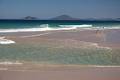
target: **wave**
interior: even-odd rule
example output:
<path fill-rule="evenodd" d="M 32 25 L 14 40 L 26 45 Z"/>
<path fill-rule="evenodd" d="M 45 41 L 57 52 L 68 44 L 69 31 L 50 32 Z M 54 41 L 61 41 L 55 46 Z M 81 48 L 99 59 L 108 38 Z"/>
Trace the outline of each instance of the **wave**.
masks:
<path fill-rule="evenodd" d="M 84 24 L 82 25 L 58 25 L 61 27 L 67 27 L 65 28 L 69 27 L 80 28 L 89 28 L 93 26 L 91 25 Z"/>
<path fill-rule="evenodd" d="M 0 65 L 21 65 L 24 64 L 17 61 L 13 62 L 9 61 L 3 61 L 5 62 L 0 62 Z"/>
<path fill-rule="evenodd" d="M 104 27 L 104 29 L 120 29 L 120 27 Z"/>
<path fill-rule="evenodd" d="M 4 29 L 0 30 L 0 33 L 4 33 L 13 32 L 29 32 L 42 31 L 47 31 L 60 30 L 68 30 L 77 29 L 72 27 L 70 28 L 54 28 L 46 27 L 44 28 L 30 28 L 18 29 Z"/>
<path fill-rule="evenodd" d="M 0 44 L 4 44 L 4 45 L 8 44 L 12 44 L 16 42 L 11 40 L 5 39 L 5 37 L 0 37 Z"/>
<path fill-rule="evenodd" d="M 30 32 L 43 31 L 49 31 L 62 30 L 72 30 L 79 29 L 84 30 L 82 29 L 86 30 L 86 29 L 90 30 L 103 29 L 120 29 L 120 27 L 119 26 L 115 27 L 116 26 L 110 27 L 103 27 L 105 26 L 102 27 L 85 24 L 79 25 L 59 25 L 56 27 L 50 27 L 49 24 L 43 24 L 38 27 L 37 25 L 36 28 L 28 28 L 14 29 L 0 29 L 0 33 L 4 33 L 15 32 Z"/>
<path fill-rule="evenodd" d="M 92 25 L 58 25 L 58 27 L 53 28 L 55 27 L 49 27 L 49 25 L 47 24 L 43 24 L 38 27 L 37 25 L 37 28 L 30 28 L 16 29 L 0 29 L 0 33 L 4 33 L 13 32 L 28 32 L 41 31 L 48 31 L 61 30 L 72 30 L 82 27 L 92 27 Z"/>

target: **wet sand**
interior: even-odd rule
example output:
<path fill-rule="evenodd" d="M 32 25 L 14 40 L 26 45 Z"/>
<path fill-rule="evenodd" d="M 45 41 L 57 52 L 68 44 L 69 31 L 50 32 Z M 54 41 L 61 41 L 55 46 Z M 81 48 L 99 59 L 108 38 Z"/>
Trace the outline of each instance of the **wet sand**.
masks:
<path fill-rule="evenodd" d="M 119 33 L 120 35 L 120 30 L 106 30 L 98 32 L 95 31 L 97 30 L 87 30 L 83 31 L 79 30 L 71 30 L 69 31 L 56 31 L 38 32 L 30 32 L 24 33 L 26 32 L 20 33 L 15 33 L 3 34 L 1 35 L 5 36 L 7 40 L 8 39 L 15 41 L 17 43 L 23 43 L 27 44 L 36 43 L 46 43 L 57 44 L 61 44 L 61 42 L 63 42 L 67 43 L 63 45 L 67 45 L 68 48 L 69 44 L 71 46 L 75 44 L 75 47 L 78 43 L 78 41 L 81 45 L 83 42 L 92 43 L 96 43 L 100 46 L 105 47 L 109 47 L 113 49 L 120 49 L 120 38 Z M 120 67 L 78 67 L 77 69 L 73 67 L 67 68 L 56 68 L 52 70 L 48 67 L 46 68 L 48 69 L 44 69 L 30 70 L 22 71 L 6 70 L 0 70 L 0 80 L 120 80 Z M 90 44 L 85 44 L 88 45 Z"/>
<path fill-rule="evenodd" d="M 53 70 L 45 70 L 29 71 L 0 71 L 0 80 L 120 80 L 120 68 L 99 68 L 85 67 L 85 68 L 83 67 L 78 69 L 65 70 L 61 69 Z"/>
<path fill-rule="evenodd" d="M 5 38 L 13 40 L 17 43 L 24 43 L 24 42 L 28 43 L 28 44 L 32 42 L 33 43 L 39 43 L 53 41 L 54 43 L 54 40 L 57 44 L 57 40 L 59 42 L 60 40 L 63 41 L 69 42 L 70 40 L 73 41 L 73 40 L 77 42 L 77 41 L 86 42 L 95 43 L 99 45 L 100 46 L 108 47 L 113 48 L 118 48 L 119 50 L 120 46 L 120 29 L 115 29 L 100 31 L 102 30 L 96 31 L 98 30 L 81 30 L 77 29 L 79 30 L 62 31 L 52 31 L 36 32 L 26 32 L 10 33 L 5 33 L 7 34 L 2 33 L 1 35 L 7 37 Z"/>

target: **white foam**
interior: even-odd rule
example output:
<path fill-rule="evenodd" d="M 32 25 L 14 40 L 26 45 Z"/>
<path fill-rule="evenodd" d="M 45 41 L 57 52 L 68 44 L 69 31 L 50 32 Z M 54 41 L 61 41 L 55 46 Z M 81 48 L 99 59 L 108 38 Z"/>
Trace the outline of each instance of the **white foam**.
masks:
<path fill-rule="evenodd" d="M 4 45 L 8 44 L 12 44 L 16 42 L 11 40 L 5 39 L 5 37 L 0 37 L 0 44 L 6 44 Z"/>
<path fill-rule="evenodd" d="M 0 30 L 0 33 L 4 33 L 13 32 L 29 32 L 42 31 L 46 31 L 59 30 L 66 30 L 77 29 L 75 28 L 52 28 L 47 27 L 43 28 L 32 28 L 26 29 L 28 28 L 24 29 L 4 29 Z"/>
<path fill-rule="evenodd" d="M 120 27 L 105 27 L 105 29 L 120 29 Z"/>
<path fill-rule="evenodd" d="M 21 65 L 24 64 L 17 61 L 13 62 L 7 61 L 3 62 L 0 62 L 0 65 Z"/>
<path fill-rule="evenodd" d="M 59 25 L 60 27 L 71 28 L 69 27 L 73 28 L 71 27 L 76 28 L 85 28 L 92 27 L 92 25 L 88 25 L 85 24 L 81 25 Z"/>
<path fill-rule="evenodd" d="M 106 29 L 120 29 L 120 26 L 113 26 L 109 27 L 101 26 L 97 26 L 95 27 L 90 28 L 92 29 L 96 29 L 94 30 L 99 29 L 101 30 Z"/>
<path fill-rule="evenodd" d="M 41 33 L 43 34 L 39 34 L 27 36 L 22 36 L 21 38 L 33 37 L 35 37 L 43 35 L 49 34 L 51 33 Z"/>
<path fill-rule="evenodd" d="M 52 28 L 48 26 L 50 25 L 46 24 L 42 24 L 44 25 L 40 25 L 39 29 L 38 27 L 36 28 L 31 28 L 17 29 L 0 29 L 0 33 L 4 33 L 13 32 L 28 32 L 41 31 L 47 31 L 60 30 L 70 30 L 77 29 L 79 26 L 79 28 L 82 27 L 92 27 L 92 25 L 60 25 L 59 24 L 60 28 Z"/>
<path fill-rule="evenodd" d="M 30 32 L 43 31 L 49 31 L 62 30 L 73 30 L 77 29 L 86 30 L 92 30 L 103 29 L 103 27 L 99 26 L 101 27 L 98 26 L 97 28 L 97 26 L 95 27 L 92 25 L 85 24 L 81 25 L 57 25 L 60 26 L 55 28 L 53 27 L 49 27 L 49 24 L 43 24 L 39 26 L 36 27 L 38 28 L 30 28 L 16 29 L 0 29 L 0 33 L 4 33 L 17 32 Z M 120 27 L 118 26 L 115 27 L 115 26 L 111 27 L 104 27 L 104 29 L 120 29 Z"/>

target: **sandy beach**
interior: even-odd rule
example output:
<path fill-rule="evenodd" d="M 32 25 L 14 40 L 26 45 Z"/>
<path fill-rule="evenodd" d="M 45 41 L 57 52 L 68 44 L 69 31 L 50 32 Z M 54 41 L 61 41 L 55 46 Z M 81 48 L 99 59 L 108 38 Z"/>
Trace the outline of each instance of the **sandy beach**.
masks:
<path fill-rule="evenodd" d="M 120 78 L 120 68 L 100 68 L 86 67 L 82 67 L 78 69 L 73 68 L 71 69 L 65 69 L 49 70 L 50 69 L 44 70 L 28 71 L 0 71 L 0 80 L 82 80 L 80 79 L 85 80 L 119 80 Z"/>
<path fill-rule="evenodd" d="M 3 36 L 7 39 L 8 39 L 12 40 L 16 42 L 15 44 L 45 44 L 43 43 L 48 44 L 55 46 L 56 48 L 67 47 L 74 47 L 79 48 L 77 47 L 87 48 L 91 48 L 97 47 L 113 49 L 120 49 L 120 38 L 119 33 L 120 35 L 120 31 L 119 29 L 117 30 L 113 29 L 115 30 L 106 30 L 97 32 L 97 30 L 82 30 L 58 31 L 52 31 L 36 32 L 32 32 L 6 33 L 2 33 L 1 36 Z M 115 67 L 110 67 L 112 66 L 107 67 L 103 67 L 81 66 L 77 66 L 73 67 L 73 66 L 66 67 L 62 66 L 62 67 L 58 65 L 57 67 L 54 66 L 50 67 L 46 65 L 41 67 L 33 65 L 29 66 L 29 69 L 25 67 L 24 68 L 20 66 L 12 66 L 2 65 L 0 68 L 1 68 L 0 73 L 0 80 L 74 80 L 97 80 L 119 80 L 120 78 L 120 68 L 119 66 Z M 23 70 L 12 70 L 12 68 L 20 68 Z M 8 68 L 9 68 L 9 70 L 5 69 Z"/>
<path fill-rule="evenodd" d="M 6 39 L 9 39 L 15 41 L 17 43 L 24 43 L 24 42 L 29 44 L 32 43 L 42 43 L 52 41 L 49 43 L 53 42 L 54 45 L 54 42 L 59 43 L 59 41 L 65 42 L 71 44 L 73 44 L 68 42 L 72 41 L 71 42 L 73 41 L 73 43 L 76 42 L 85 42 L 98 44 L 100 46 L 114 48 L 120 48 L 120 39 L 119 32 L 120 34 L 120 29 L 107 29 L 103 31 L 104 30 L 101 30 L 97 31 L 99 30 L 72 30 L 66 31 L 68 30 L 53 31 L 33 32 L 20 32 L 14 33 L 16 32 L 12 33 L 3 33 L 0 35 L 6 37 Z"/>

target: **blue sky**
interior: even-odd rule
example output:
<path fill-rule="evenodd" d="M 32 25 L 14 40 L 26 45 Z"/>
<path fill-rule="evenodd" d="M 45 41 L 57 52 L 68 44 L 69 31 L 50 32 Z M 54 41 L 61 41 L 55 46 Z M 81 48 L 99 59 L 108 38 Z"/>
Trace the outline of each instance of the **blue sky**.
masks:
<path fill-rule="evenodd" d="M 67 14 L 74 17 L 79 18 L 116 18 L 120 17 L 120 0 L 0 0 L 0 18 L 22 18 L 26 16 L 32 16 L 37 17 L 43 19 L 45 19 L 53 17 L 64 14 Z"/>

